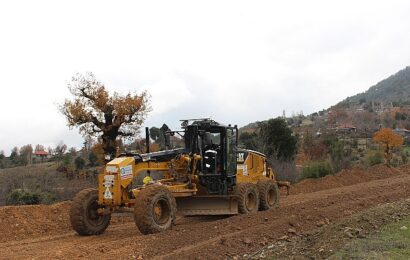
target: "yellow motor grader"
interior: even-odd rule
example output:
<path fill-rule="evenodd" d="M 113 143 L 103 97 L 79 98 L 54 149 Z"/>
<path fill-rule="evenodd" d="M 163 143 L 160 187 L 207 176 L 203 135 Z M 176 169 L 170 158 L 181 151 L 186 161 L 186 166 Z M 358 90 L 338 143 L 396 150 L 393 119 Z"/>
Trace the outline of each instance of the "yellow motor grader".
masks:
<path fill-rule="evenodd" d="M 272 170 L 266 166 L 266 158 L 262 153 L 237 148 L 238 130 L 236 126 L 226 126 L 209 119 L 183 120 L 183 131 L 168 131 L 165 137 L 168 146 L 171 135 L 180 134 L 184 140 L 185 147 L 177 149 L 170 149 L 158 152 L 148 152 L 144 154 L 130 153 L 124 153 L 107 163 L 103 171 L 99 176 L 99 182 L 98 189 L 87 189 L 80 192 L 74 198 L 70 212 L 70 220 L 73 228 L 79 235 L 95 235 L 103 233 L 108 226 L 113 212 L 122 211 L 133 207 L 134 220 L 139 230 L 144 234 L 160 232 L 168 229 L 174 224 L 177 212 L 183 215 L 227 215 L 244 214 L 269 209 L 278 205 L 279 199 L 278 185 Z M 147 147 L 149 147 L 149 138 L 147 133 Z M 137 183 L 144 177 L 142 184 Z"/>

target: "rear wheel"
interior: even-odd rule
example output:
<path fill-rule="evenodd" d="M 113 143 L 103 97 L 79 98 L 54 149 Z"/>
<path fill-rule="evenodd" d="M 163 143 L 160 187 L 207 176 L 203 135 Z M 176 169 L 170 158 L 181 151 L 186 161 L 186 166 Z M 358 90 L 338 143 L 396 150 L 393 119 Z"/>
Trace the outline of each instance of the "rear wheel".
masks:
<path fill-rule="evenodd" d="M 270 180 L 259 180 L 257 184 L 258 189 L 260 198 L 260 202 L 259 209 L 262 210 L 267 210 L 271 208 L 277 207 L 279 203 L 279 190 L 277 185 L 274 181 Z"/>
<path fill-rule="evenodd" d="M 259 197 L 257 188 L 255 184 L 249 183 L 239 183 L 236 185 L 235 194 L 236 195 L 238 202 L 238 210 L 240 214 L 245 214 L 258 211 L 259 205 Z"/>
<path fill-rule="evenodd" d="M 141 233 L 146 234 L 157 233 L 169 229 L 175 221 L 177 208 L 175 199 L 171 193 L 166 187 L 159 185 L 152 185 L 141 190 L 136 199 L 134 211 L 134 220 Z"/>
<path fill-rule="evenodd" d="M 70 211 L 70 221 L 73 228 L 79 235 L 87 236 L 90 235 L 97 235 L 103 233 L 106 229 L 110 223 L 111 215 L 99 215 L 98 212 L 99 207 L 98 202 L 98 190 L 94 189 L 86 189 L 81 191 L 74 197 L 72 205 Z"/>

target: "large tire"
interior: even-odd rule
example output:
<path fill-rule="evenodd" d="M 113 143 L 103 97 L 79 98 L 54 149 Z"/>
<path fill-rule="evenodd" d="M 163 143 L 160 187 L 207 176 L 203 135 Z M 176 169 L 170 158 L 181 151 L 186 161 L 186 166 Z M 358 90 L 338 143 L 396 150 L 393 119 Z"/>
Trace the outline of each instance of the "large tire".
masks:
<path fill-rule="evenodd" d="M 99 215 L 97 211 L 99 207 L 98 202 L 98 190 L 94 189 L 86 189 L 81 191 L 74 197 L 72 205 L 70 211 L 70 221 L 73 228 L 79 235 L 85 236 L 94 235 L 98 235 L 104 232 L 110 223 L 111 215 Z"/>
<path fill-rule="evenodd" d="M 262 210 L 268 210 L 268 209 L 277 207 L 279 203 L 279 190 L 277 185 L 274 181 L 270 180 L 259 180 L 257 184 L 258 189 L 259 193 L 260 199 L 259 209 Z"/>
<path fill-rule="evenodd" d="M 177 207 L 175 199 L 170 191 L 165 187 L 161 185 L 154 185 L 148 186 L 140 191 L 136 198 L 134 213 L 134 220 L 141 233 L 146 234 L 158 233 L 169 229 L 175 223 Z"/>
<path fill-rule="evenodd" d="M 249 183 L 238 183 L 236 186 L 235 190 L 235 194 L 237 198 L 238 204 L 238 212 L 241 214 L 245 214 L 255 212 L 257 212 L 259 207 L 259 196 L 257 188 L 255 184 Z"/>

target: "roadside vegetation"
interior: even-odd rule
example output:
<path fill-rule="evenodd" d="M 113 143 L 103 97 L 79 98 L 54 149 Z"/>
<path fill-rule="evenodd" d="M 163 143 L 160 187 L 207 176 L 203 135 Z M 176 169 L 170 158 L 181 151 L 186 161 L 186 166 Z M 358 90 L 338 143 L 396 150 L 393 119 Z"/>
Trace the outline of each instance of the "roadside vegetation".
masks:
<path fill-rule="evenodd" d="M 349 243 L 331 257 L 331 259 L 406 259 L 410 259 L 410 217 L 407 217 L 402 220 L 386 225 L 378 232 L 373 233 L 364 239 L 355 239 Z"/>

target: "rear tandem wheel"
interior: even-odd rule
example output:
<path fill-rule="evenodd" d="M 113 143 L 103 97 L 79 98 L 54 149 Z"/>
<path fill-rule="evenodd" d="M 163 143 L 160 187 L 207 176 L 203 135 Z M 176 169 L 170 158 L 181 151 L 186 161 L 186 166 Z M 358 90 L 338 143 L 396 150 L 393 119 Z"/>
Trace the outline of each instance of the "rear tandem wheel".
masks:
<path fill-rule="evenodd" d="M 238 183 L 235 188 L 235 194 L 237 198 L 238 202 L 238 212 L 241 214 L 245 214 L 253 212 L 257 212 L 259 207 L 259 197 L 258 190 L 256 185 L 251 183 Z"/>
<path fill-rule="evenodd" d="M 277 184 L 272 180 L 267 180 L 269 179 L 265 180 L 262 180 L 258 181 L 257 185 L 259 193 L 260 198 L 260 202 L 259 209 L 262 210 L 267 210 L 271 208 L 277 207 L 279 203 L 279 190 Z"/>

